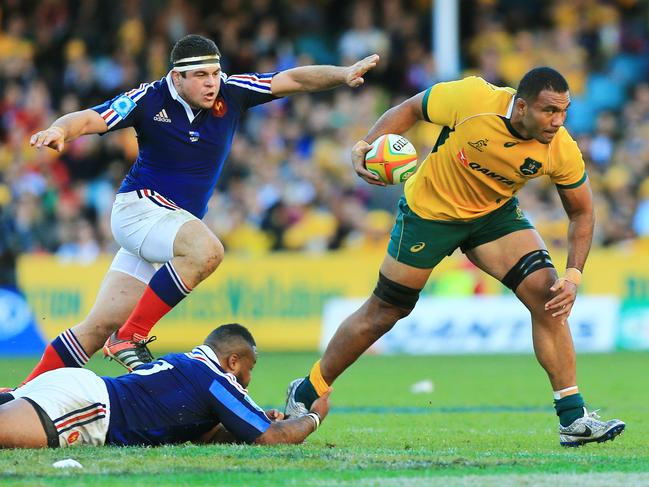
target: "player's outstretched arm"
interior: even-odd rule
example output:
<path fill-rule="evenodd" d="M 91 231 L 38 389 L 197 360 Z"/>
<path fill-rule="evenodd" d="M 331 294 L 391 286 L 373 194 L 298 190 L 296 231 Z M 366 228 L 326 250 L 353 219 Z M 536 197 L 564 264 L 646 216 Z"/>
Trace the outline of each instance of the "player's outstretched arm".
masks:
<path fill-rule="evenodd" d="M 319 427 L 320 422 L 324 420 L 329 410 L 329 400 L 330 390 L 314 402 L 310 410 L 310 415 L 292 419 L 275 421 L 270 426 L 260 437 L 258 437 L 255 443 L 268 445 L 277 444 L 296 444 L 301 443 L 312 433 Z"/>
<path fill-rule="evenodd" d="M 238 438 L 229 431 L 227 429 L 223 424 L 219 423 L 213 428 L 196 441 L 196 443 L 215 443 L 222 444 L 243 443 Z M 267 417 L 273 422 L 284 420 L 284 414 L 276 409 L 272 409 L 265 412 Z"/>
<path fill-rule="evenodd" d="M 412 127 L 418 120 L 424 120 L 422 105 L 425 92 L 421 92 L 396 106 L 390 109 L 381 116 L 370 130 L 363 140 L 358 141 L 354 146 L 351 153 L 352 164 L 357 175 L 369 183 L 375 185 L 385 186 L 385 184 L 379 180 L 378 176 L 368 171 L 365 166 L 365 156 L 372 147 L 371 143 L 381 135 L 390 133 L 395 134 L 402 134 Z"/>
<path fill-rule="evenodd" d="M 379 57 L 376 53 L 361 60 L 350 66 L 339 66 L 317 65 L 293 68 L 279 73 L 272 78 L 271 89 L 272 95 L 284 96 L 302 92 L 310 92 L 326 90 L 344 84 L 353 88 L 360 86 L 365 82 L 363 76 L 377 65 Z"/>
<path fill-rule="evenodd" d="M 73 112 L 65 115 L 55 120 L 49 128 L 38 132 L 33 135 L 30 140 L 30 145 L 38 149 L 44 147 L 48 147 L 60 152 L 64 149 L 65 143 L 74 140 L 82 135 L 93 134 L 98 134 L 106 132 L 108 128 L 103 118 L 93 110 L 87 109 L 81 111 Z"/>

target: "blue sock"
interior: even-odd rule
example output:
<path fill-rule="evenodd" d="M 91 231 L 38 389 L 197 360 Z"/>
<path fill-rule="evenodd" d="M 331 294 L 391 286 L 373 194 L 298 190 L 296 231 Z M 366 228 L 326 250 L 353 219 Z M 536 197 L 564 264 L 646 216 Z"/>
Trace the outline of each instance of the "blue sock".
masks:
<path fill-rule="evenodd" d="M 51 345 L 54 349 L 63 363 L 65 367 L 83 367 L 88 362 L 89 358 L 87 354 L 70 328 L 63 332 L 54 339 L 51 343 Z"/>
<path fill-rule="evenodd" d="M 154 293 L 171 308 L 172 308 L 188 295 L 192 291 L 184 283 L 182 279 L 177 272 L 170 261 L 162 266 L 154 275 L 149 282 L 149 286 Z"/>

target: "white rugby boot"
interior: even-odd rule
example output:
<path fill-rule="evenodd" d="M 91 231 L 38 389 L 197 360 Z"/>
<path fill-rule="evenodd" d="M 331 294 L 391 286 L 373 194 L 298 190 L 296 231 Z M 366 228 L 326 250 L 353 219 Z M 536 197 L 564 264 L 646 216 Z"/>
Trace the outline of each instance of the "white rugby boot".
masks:
<path fill-rule="evenodd" d="M 289 385 L 287 391 L 287 395 L 285 409 L 284 413 L 287 418 L 295 418 L 307 415 L 309 411 L 306 407 L 303 402 L 297 401 L 295 395 L 296 395 L 296 391 L 299 386 L 305 379 L 303 378 L 299 378 L 292 381 Z"/>
<path fill-rule="evenodd" d="M 606 421 L 602 421 L 596 411 L 588 412 L 584 407 L 584 416 L 575 420 L 573 423 L 567 426 L 559 426 L 560 445 L 566 447 L 577 447 L 587 443 L 594 442 L 600 443 L 613 439 L 622 433 L 626 426 L 623 421 L 616 419 Z"/>

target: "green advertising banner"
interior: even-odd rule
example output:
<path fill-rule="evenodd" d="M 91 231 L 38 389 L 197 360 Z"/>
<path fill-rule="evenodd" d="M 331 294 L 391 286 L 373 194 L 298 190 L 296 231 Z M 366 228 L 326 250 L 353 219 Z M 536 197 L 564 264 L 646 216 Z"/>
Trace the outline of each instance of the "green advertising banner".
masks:
<path fill-rule="evenodd" d="M 216 325 L 236 321 L 248 326 L 254 334 L 261 350 L 316 350 L 320 339 L 322 315 L 325 302 L 334 297 L 366 297 L 373 291 L 383 252 L 364 253 L 295 254 L 285 253 L 246 257 L 228 254 L 220 268 L 156 326 L 157 349 L 183 349 L 200 342 Z M 82 320 L 91 308 L 103 277 L 112 260 L 107 255 L 89 266 L 62 263 L 52 256 L 23 256 L 19 263 L 19 282 L 40 328 L 48 340 Z M 601 250 L 591 252 L 580 294 L 611 295 L 636 302 L 649 302 L 649 252 Z M 501 284 L 471 266 L 461 254 L 457 253 L 444 261 L 435 269 L 423 294 L 441 296 L 466 296 L 474 293 L 495 294 L 510 293 Z M 553 259 L 561 273 L 565 255 L 553 251 Z"/>

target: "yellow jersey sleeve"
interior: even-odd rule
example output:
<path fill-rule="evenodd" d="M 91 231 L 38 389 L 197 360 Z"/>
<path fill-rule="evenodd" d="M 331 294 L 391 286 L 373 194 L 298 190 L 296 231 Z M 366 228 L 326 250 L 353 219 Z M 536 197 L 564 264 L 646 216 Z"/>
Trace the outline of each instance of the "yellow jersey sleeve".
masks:
<path fill-rule="evenodd" d="M 559 187 L 568 189 L 577 187 L 584 183 L 587 177 L 584 160 L 580 150 L 576 142 L 569 134 L 566 129 L 562 127 L 557 134 L 556 138 L 552 143 L 549 175 L 553 183 Z"/>
<path fill-rule="evenodd" d="M 514 95 L 515 91 L 511 88 L 499 88 L 476 76 L 472 76 L 456 81 L 436 83 L 425 92 L 422 104 L 422 111 L 425 120 L 435 124 L 452 128 L 457 124 L 474 114 L 481 113 L 488 109 L 489 101 L 493 99 L 492 95 L 495 90 L 505 90 Z"/>

